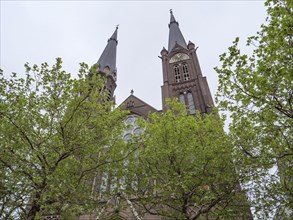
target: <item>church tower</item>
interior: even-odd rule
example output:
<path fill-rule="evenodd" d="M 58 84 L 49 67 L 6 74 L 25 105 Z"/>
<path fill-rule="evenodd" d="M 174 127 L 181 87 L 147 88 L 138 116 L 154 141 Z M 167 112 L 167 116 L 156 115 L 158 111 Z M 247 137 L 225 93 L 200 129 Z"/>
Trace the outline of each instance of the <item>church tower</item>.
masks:
<path fill-rule="evenodd" d="M 162 96 L 163 110 L 166 111 L 165 102 L 166 98 L 177 98 L 188 107 L 190 114 L 195 114 L 196 110 L 198 110 L 202 113 L 210 113 L 213 105 L 213 101 L 207 81 L 206 77 L 203 76 L 201 70 L 196 52 L 197 49 L 193 43 L 189 41 L 187 44 L 179 28 L 179 24 L 176 20 L 171 9 L 170 11 L 169 36 L 168 50 L 164 48 L 161 52 L 162 65 L 163 71 L 163 77 Z"/>
<path fill-rule="evenodd" d="M 102 54 L 96 64 L 99 67 L 95 71 L 99 74 L 106 76 L 106 82 L 105 87 L 109 92 L 108 100 L 112 100 L 115 102 L 114 92 L 117 86 L 116 82 L 117 80 L 116 56 L 117 51 L 117 47 L 118 41 L 117 39 L 118 25 L 110 38 L 109 37 L 108 42 Z"/>

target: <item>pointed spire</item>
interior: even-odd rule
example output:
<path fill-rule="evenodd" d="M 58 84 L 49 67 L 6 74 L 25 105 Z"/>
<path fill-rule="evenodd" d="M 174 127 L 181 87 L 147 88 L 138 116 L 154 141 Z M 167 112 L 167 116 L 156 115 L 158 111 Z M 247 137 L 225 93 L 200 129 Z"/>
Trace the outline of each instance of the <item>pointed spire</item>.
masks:
<path fill-rule="evenodd" d="M 175 17 L 174 17 L 172 9 L 170 9 L 170 15 L 171 13 L 170 20 L 170 24 L 175 22 L 176 23 Z M 178 21 L 177 24 L 178 26 Z"/>
<path fill-rule="evenodd" d="M 169 32 L 169 43 L 168 48 L 169 54 L 174 47 L 176 43 L 184 48 L 187 48 L 187 45 L 185 40 L 179 28 L 179 25 L 175 18 L 173 14 L 172 9 L 170 9 L 170 15 Z"/>
<path fill-rule="evenodd" d="M 117 39 L 118 25 L 117 25 L 115 30 L 111 37 L 108 40 L 108 42 L 104 50 L 97 63 L 98 63 L 99 67 L 99 71 L 107 73 L 107 67 L 109 72 L 109 73 L 113 75 L 114 74 L 116 79 L 116 56 L 118 40 Z"/>
<path fill-rule="evenodd" d="M 113 34 L 109 40 L 108 38 L 108 42 L 111 40 L 117 41 L 116 42 L 118 45 L 117 34 L 117 33 L 119 25 L 117 25 L 115 30 Z"/>

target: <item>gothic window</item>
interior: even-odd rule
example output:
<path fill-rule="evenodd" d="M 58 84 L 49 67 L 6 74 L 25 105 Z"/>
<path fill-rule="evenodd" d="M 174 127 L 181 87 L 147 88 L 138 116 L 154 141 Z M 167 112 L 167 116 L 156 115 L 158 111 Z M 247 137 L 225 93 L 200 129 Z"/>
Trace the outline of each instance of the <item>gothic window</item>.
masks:
<path fill-rule="evenodd" d="M 125 135 L 124 138 L 123 138 L 125 142 L 130 141 L 132 139 L 132 135 L 129 133 Z"/>
<path fill-rule="evenodd" d="M 187 96 L 188 102 L 190 114 L 195 114 L 195 107 L 194 103 L 193 96 L 189 91 L 187 94 Z"/>
<path fill-rule="evenodd" d="M 179 66 L 175 65 L 177 66 L 174 66 L 174 72 L 175 78 L 175 82 L 181 82 L 181 76 L 180 75 Z"/>
<path fill-rule="evenodd" d="M 135 115 L 129 115 L 127 119 L 125 121 L 126 127 L 124 131 L 124 136 L 123 138 L 125 142 L 130 141 L 133 137 L 138 136 L 144 131 L 144 129 L 138 126 L 136 121 L 138 117 Z"/>
<path fill-rule="evenodd" d="M 182 67 L 183 71 L 183 77 L 184 81 L 188 81 L 190 78 L 190 77 L 188 69 L 188 66 L 185 62 Z"/>
<path fill-rule="evenodd" d="M 185 99 L 183 94 L 180 94 L 179 97 L 179 102 L 185 104 Z"/>
<path fill-rule="evenodd" d="M 132 132 L 136 135 L 138 135 L 144 131 L 142 128 L 138 127 Z"/>
<path fill-rule="evenodd" d="M 128 101 L 126 106 L 127 108 L 134 107 L 134 102 L 135 101 L 131 100 L 129 102 Z"/>
<path fill-rule="evenodd" d="M 117 189 L 119 184 L 119 179 L 116 177 L 117 176 L 112 174 L 113 176 L 110 181 L 110 190 L 114 190 Z"/>
<path fill-rule="evenodd" d="M 111 99 L 112 94 L 111 96 L 111 90 L 109 89 L 108 88 L 107 99 L 109 102 Z"/>
<path fill-rule="evenodd" d="M 107 172 L 103 172 L 102 175 L 101 179 L 100 192 L 106 192 L 107 188 L 107 185 L 109 181 L 109 177 Z"/>

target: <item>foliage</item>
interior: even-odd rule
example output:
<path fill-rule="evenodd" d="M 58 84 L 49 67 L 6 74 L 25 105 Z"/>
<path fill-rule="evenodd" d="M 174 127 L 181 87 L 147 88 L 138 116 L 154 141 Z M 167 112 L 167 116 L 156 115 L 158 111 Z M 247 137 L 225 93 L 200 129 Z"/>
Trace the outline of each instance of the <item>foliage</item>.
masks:
<path fill-rule="evenodd" d="M 93 195 L 92 181 L 97 174 L 97 170 L 103 165 L 124 159 L 120 152 L 125 146 L 124 142 L 118 138 L 121 133 L 125 114 L 118 109 L 112 110 L 114 104 L 106 100 L 107 93 L 104 89 L 105 80 L 99 76 L 88 77 L 89 69 L 85 63 L 81 64 L 78 79 L 72 79 L 70 74 L 62 70 L 62 60 L 58 57 L 51 69 L 47 63 L 43 63 L 40 67 L 25 65 L 26 71 L 26 78 L 18 78 L 14 72 L 9 79 L 5 79 L 2 70 L 0 76 L 0 115 L 1 119 L 0 130 L 0 196 L 0 219 L 33 219 L 43 215 L 68 213 L 72 215 L 85 212 L 96 206 L 98 200 Z M 116 155 L 114 159 L 111 155 Z"/>
<path fill-rule="evenodd" d="M 293 134 L 292 130 L 293 120 L 293 52 L 293 1 L 281 0 L 268 0 L 265 4 L 268 8 L 267 23 L 262 25 L 256 36 L 248 38 L 246 46 L 253 47 L 252 55 L 242 54 L 238 47 L 239 37 L 234 41 L 232 46 L 228 48 L 228 52 L 219 56 L 223 66 L 215 68 L 219 75 L 219 88 L 217 97 L 220 108 L 231 112 L 230 133 L 234 143 L 237 168 L 243 175 L 243 180 L 251 194 L 250 198 L 255 202 L 254 206 L 257 216 L 267 219 L 274 210 L 278 210 L 279 215 L 292 215 L 293 189 L 292 177 L 293 173 L 292 165 L 293 157 Z M 278 168 L 275 173 L 276 164 Z"/>
<path fill-rule="evenodd" d="M 133 156 L 132 160 L 126 168 L 132 176 L 129 184 L 125 191 L 129 195 L 133 195 L 134 201 L 138 210 L 142 208 L 146 213 L 179 219 L 186 219 L 211 218 L 215 217 L 222 218 L 249 217 L 250 213 L 246 201 L 244 194 L 240 189 L 237 173 L 235 171 L 231 154 L 232 146 L 228 138 L 223 131 L 223 123 L 218 114 L 202 115 L 198 112 L 195 116 L 188 115 L 184 105 L 174 100 L 173 101 L 167 100 L 168 110 L 160 114 L 156 113 L 151 114 L 145 122 L 141 121 L 141 127 L 145 127 L 145 131 L 142 135 L 142 146 L 137 155 Z M 145 214 L 141 211 L 141 215 Z"/>

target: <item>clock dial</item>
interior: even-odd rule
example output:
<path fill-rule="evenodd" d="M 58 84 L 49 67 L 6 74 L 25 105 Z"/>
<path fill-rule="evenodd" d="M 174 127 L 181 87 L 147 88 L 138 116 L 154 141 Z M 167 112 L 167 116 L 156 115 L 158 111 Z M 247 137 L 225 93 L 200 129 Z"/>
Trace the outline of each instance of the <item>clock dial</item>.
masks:
<path fill-rule="evenodd" d="M 172 63 L 180 61 L 189 59 L 189 56 L 187 54 L 183 53 L 179 53 L 175 54 L 170 60 L 169 63 Z"/>

